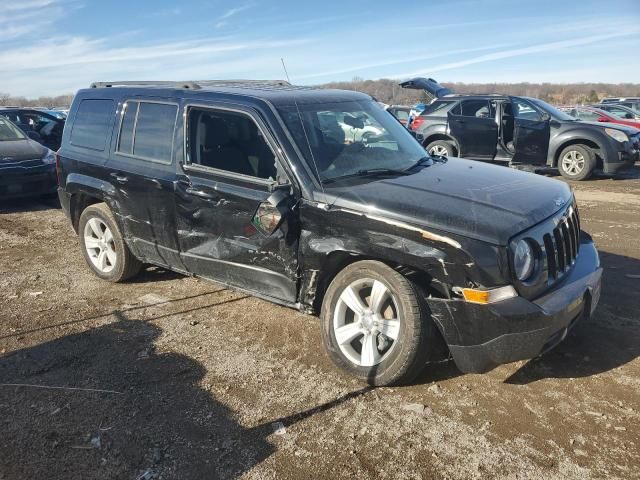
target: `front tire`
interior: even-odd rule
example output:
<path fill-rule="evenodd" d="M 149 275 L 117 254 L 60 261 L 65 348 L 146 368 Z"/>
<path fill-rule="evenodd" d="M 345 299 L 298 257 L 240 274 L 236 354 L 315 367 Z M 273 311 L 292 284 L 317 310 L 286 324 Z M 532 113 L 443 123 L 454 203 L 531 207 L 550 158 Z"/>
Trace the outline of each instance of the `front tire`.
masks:
<path fill-rule="evenodd" d="M 437 140 L 428 144 L 424 149 L 431 155 L 445 157 L 443 156 L 450 157 L 455 155 L 455 150 L 454 143 L 450 141 L 444 140 Z"/>
<path fill-rule="evenodd" d="M 412 381 L 422 370 L 427 361 L 429 340 L 436 332 L 427 305 L 417 287 L 405 277 L 383 263 L 372 261 L 359 261 L 348 266 L 336 275 L 327 290 L 322 307 L 322 337 L 324 345 L 332 361 L 340 368 L 363 382 L 379 386 L 405 384 Z"/>
<path fill-rule="evenodd" d="M 88 206 L 82 213 L 79 222 L 79 228 L 80 244 L 87 264 L 99 278 L 112 282 L 122 282 L 134 276 L 140 271 L 142 264 L 129 250 L 111 212 L 106 204 L 101 203 Z"/>
<path fill-rule="evenodd" d="M 566 147 L 561 153 L 558 162 L 558 169 L 562 176 L 568 179 L 578 181 L 585 180 L 591 176 L 596 165 L 596 157 L 594 152 L 590 147 L 583 145 L 577 144 Z"/>

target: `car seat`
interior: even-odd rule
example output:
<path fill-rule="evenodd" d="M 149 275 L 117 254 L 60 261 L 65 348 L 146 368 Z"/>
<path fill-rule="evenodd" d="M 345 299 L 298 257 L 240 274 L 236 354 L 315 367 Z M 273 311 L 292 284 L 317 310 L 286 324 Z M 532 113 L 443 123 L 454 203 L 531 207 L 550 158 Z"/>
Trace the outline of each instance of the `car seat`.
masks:
<path fill-rule="evenodd" d="M 200 146 L 200 158 L 202 166 L 207 166 L 223 170 L 252 176 L 256 175 L 246 155 L 236 146 L 232 143 L 227 124 L 223 119 L 215 117 L 202 118 L 202 123 L 205 129 L 204 144 Z"/>

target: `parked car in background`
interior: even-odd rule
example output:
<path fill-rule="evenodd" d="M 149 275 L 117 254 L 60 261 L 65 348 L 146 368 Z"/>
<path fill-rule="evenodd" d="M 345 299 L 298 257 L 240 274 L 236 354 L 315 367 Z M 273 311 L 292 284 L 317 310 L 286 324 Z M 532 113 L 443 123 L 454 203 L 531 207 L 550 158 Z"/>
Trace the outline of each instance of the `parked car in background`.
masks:
<path fill-rule="evenodd" d="M 640 120 L 631 119 L 627 119 L 621 118 L 607 111 L 591 106 L 561 106 L 559 109 L 580 120 L 591 122 L 596 122 L 618 124 L 630 126 L 636 128 L 640 128 Z"/>
<path fill-rule="evenodd" d="M 392 105 L 387 108 L 387 111 L 391 113 L 395 117 L 405 126 L 409 125 L 408 124 L 411 107 L 407 106 Z"/>
<path fill-rule="evenodd" d="M 30 138 L 55 151 L 60 147 L 65 120 L 41 110 L 28 108 L 0 108 L 0 116 L 7 118 L 20 127 Z"/>
<path fill-rule="evenodd" d="M 501 363 L 534 357 L 558 344 L 577 321 L 591 315 L 598 303 L 602 270 L 592 239 L 581 230 L 575 197 L 566 183 L 518 171 L 459 159 L 430 158 L 412 135 L 368 96 L 359 92 L 295 87 L 286 82 L 214 81 L 206 82 L 108 83 L 81 90 L 75 96 L 59 154 L 60 201 L 80 239 L 81 252 L 94 275 L 114 283 L 133 277 L 145 262 L 204 278 L 322 317 L 322 341 L 332 362 L 361 381 L 377 385 L 403 384 L 415 378 L 428 362 L 452 357 L 463 372 L 484 372 Z M 341 122 L 359 130 L 366 124 L 382 132 L 371 139 L 357 134 L 352 144 L 335 140 Z"/>
<path fill-rule="evenodd" d="M 607 112 L 617 117 L 622 119 L 633 120 L 640 120 L 640 111 L 636 110 L 632 108 L 621 105 L 615 104 L 594 104 L 590 107 L 598 108 Z"/>
<path fill-rule="evenodd" d="M 601 100 L 600 103 L 607 104 L 613 104 L 622 105 L 631 108 L 635 110 L 640 111 L 640 97 L 609 97 Z"/>
<path fill-rule="evenodd" d="M 0 116 L 0 199 L 55 194 L 57 187 L 54 152 L 28 137 L 20 128 L 5 117 Z"/>
<path fill-rule="evenodd" d="M 533 98 L 501 95 L 465 95 L 447 94 L 438 97 L 443 90 L 433 79 L 416 78 L 401 84 L 407 88 L 423 88 L 436 98 L 413 123 L 412 127 L 429 153 L 444 156 L 457 156 L 479 160 L 499 162 L 518 168 L 532 170 L 556 167 L 564 177 L 575 180 L 583 180 L 589 177 L 595 169 L 602 169 L 605 173 L 612 174 L 631 167 L 640 157 L 640 131 L 625 125 L 583 122 L 538 99 Z"/>

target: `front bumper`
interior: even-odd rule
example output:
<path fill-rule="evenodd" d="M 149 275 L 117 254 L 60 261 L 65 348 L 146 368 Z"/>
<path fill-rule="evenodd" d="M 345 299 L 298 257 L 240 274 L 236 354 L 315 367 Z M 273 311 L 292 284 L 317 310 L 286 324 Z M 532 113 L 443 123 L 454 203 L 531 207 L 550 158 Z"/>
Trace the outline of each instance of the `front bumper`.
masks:
<path fill-rule="evenodd" d="M 581 318 L 591 316 L 600 298 L 602 272 L 596 247 L 588 236 L 582 235 L 580 251 L 573 268 L 553 290 L 532 301 L 519 297 L 488 305 L 473 304 L 462 300 L 428 299 L 433 317 L 440 329 L 456 364 L 461 371 L 469 373 L 483 373 L 501 364 L 535 357 L 554 347 L 565 338 L 570 328 Z"/>
<path fill-rule="evenodd" d="M 54 165 L 43 165 L 35 168 L 0 168 L 0 198 L 15 198 L 43 195 L 55 193 L 57 188 L 57 179 Z"/>
<path fill-rule="evenodd" d="M 635 164 L 635 162 L 640 161 L 640 147 L 635 143 L 630 145 L 627 141 L 625 150 L 618 151 L 616 157 L 610 156 L 603 164 L 603 172 L 606 174 L 612 174 L 632 168 Z"/>

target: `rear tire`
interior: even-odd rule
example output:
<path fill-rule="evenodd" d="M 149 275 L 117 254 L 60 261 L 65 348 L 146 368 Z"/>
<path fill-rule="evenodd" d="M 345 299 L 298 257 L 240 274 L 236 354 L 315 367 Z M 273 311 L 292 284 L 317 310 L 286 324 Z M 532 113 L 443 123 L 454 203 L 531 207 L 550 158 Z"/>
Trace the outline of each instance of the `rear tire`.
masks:
<path fill-rule="evenodd" d="M 322 339 L 329 356 L 336 366 L 363 382 L 379 386 L 405 384 L 412 381 L 424 368 L 429 355 L 429 340 L 440 334 L 430 316 L 430 312 L 419 289 L 405 277 L 383 263 L 375 261 L 359 261 L 348 266 L 339 272 L 328 287 L 322 306 Z"/>
<path fill-rule="evenodd" d="M 596 156 L 594 151 L 589 147 L 585 145 L 576 144 L 566 147 L 561 153 L 558 160 L 558 169 L 562 176 L 568 179 L 578 181 L 585 180 L 591 176 L 596 166 Z"/>
<path fill-rule="evenodd" d="M 455 149 L 453 141 L 441 140 L 437 140 L 428 144 L 425 149 L 430 155 L 439 156 L 445 156 L 450 157 L 455 155 Z"/>
<path fill-rule="evenodd" d="M 97 277 L 112 282 L 122 282 L 134 276 L 140 271 L 142 264 L 130 251 L 125 242 L 111 211 L 105 203 L 91 205 L 82 212 L 79 222 L 79 234 L 81 248 L 87 263 Z"/>

